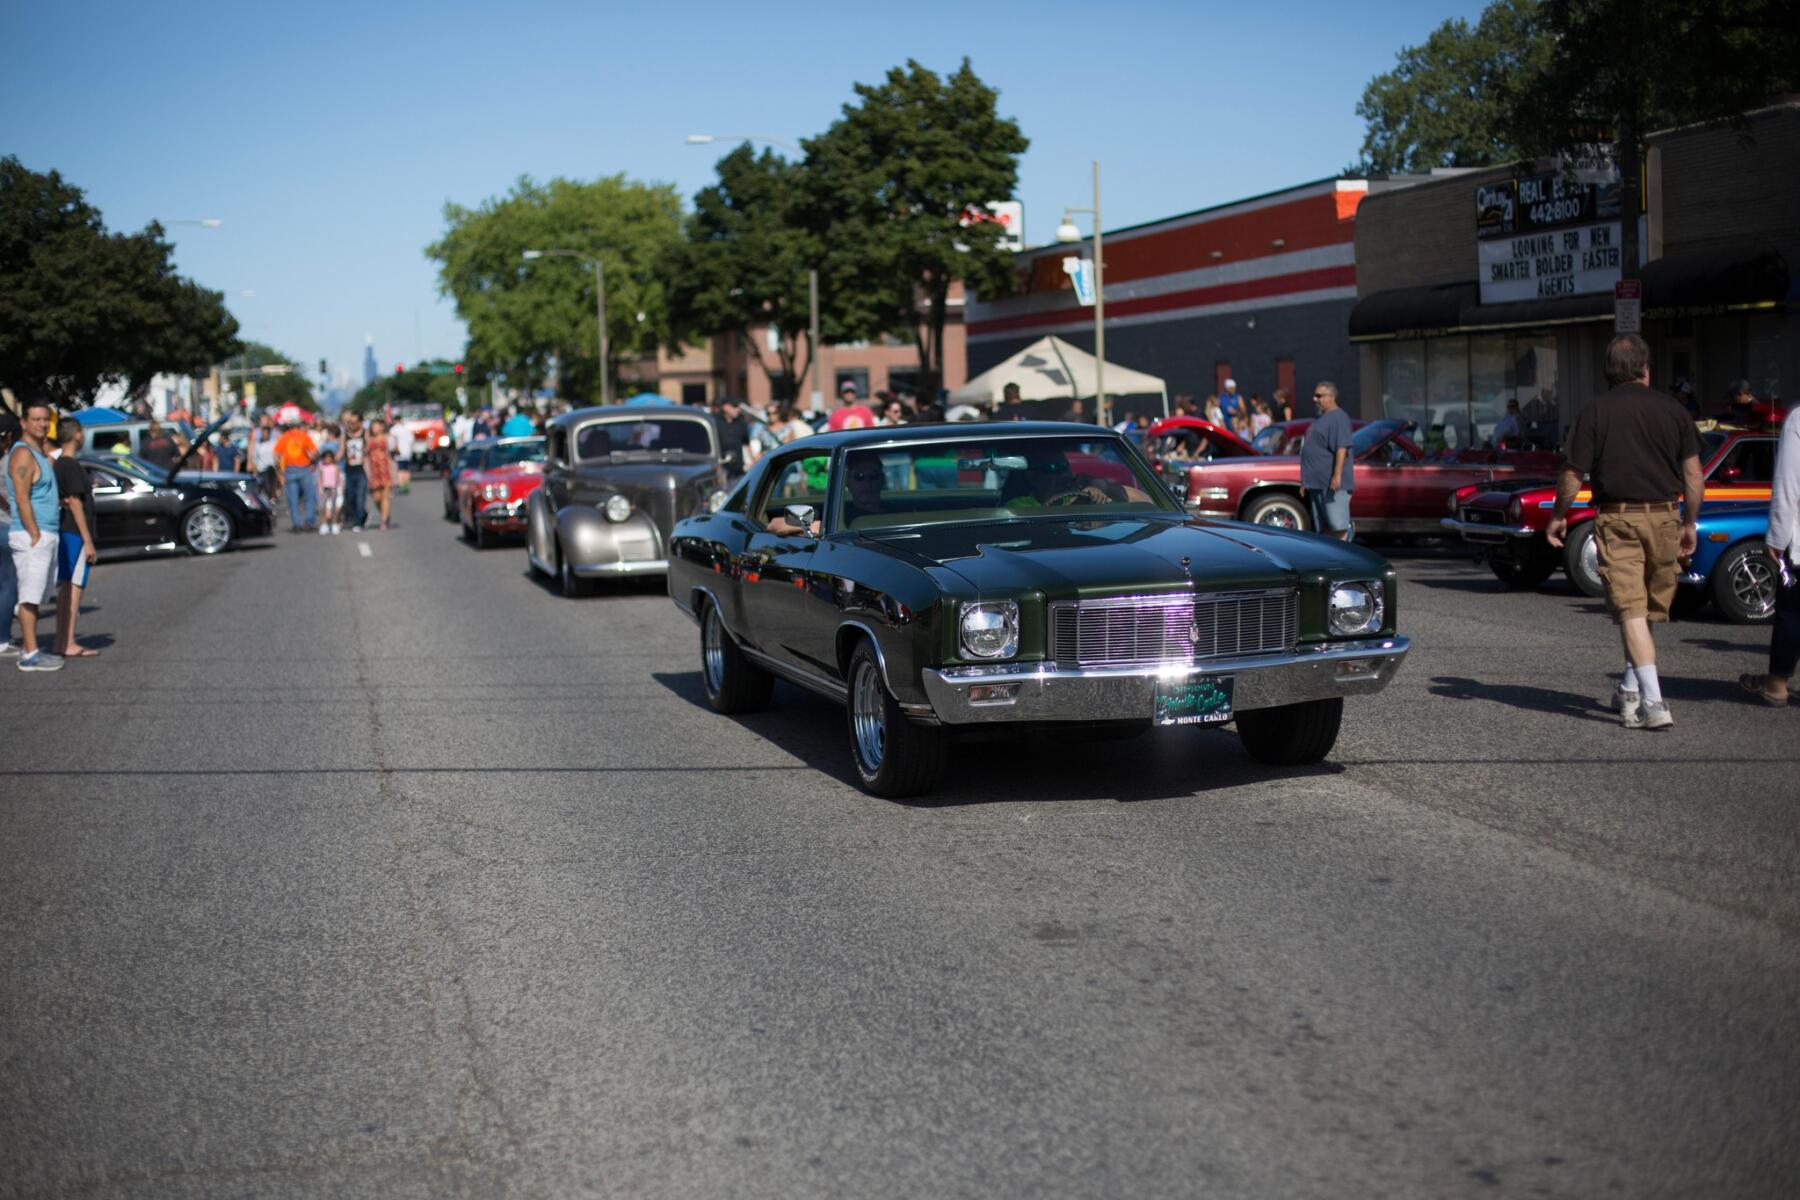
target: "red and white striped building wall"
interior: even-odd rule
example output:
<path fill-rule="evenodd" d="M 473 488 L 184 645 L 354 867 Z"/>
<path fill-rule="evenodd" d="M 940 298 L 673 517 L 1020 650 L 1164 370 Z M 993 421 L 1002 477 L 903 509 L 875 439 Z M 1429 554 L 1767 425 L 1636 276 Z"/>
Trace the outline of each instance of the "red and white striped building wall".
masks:
<path fill-rule="evenodd" d="M 1335 380 L 1350 411 L 1357 412 L 1358 363 L 1347 332 L 1347 316 L 1356 299 L 1354 232 L 1356 209 L 1375 183 L 1358 179 L 1331 179 L 1105 234 L 1107 360 L 1165 378 L 1171 396 L 1187 392 L 1200 401 L 1226 378 L 1236 378 L 1240 394 L 1270 396 L 1277 386 L 1309 388 L 1321 378 Z M 971 378 L 1048 333 L 1093 350 L 1093 308 L 1080 305 L 1061 263 L 1067 255 L 1092 256 L 1090 241 L 1036 248 L 1020 253 L 1021 292 L 1001 300 L 972 299 L 965 314 Z"/>

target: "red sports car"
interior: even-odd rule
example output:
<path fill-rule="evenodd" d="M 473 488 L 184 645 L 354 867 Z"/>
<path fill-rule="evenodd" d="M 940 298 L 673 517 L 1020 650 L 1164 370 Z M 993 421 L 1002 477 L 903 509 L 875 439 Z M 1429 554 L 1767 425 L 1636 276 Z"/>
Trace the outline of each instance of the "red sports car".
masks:
<path fill-rule="evenodd" d="M 465 474 L 459 481 L 458 490 L 463 538 L 484 549 L 500 536 L 524 536 L 528 523 L 526 500 L 543 482 L 543 461 L 512 463 Z"/>
<path fill-rule="evenodd" d="M 1603 594 L 1593 533 L 1591 493 L 1584 487 L 1569 514 L 1570 528 L 1563 550 L 1550 546 L 1544 531 L 1554 511 L 1556 490 L 1552 471 L 1530 479 L 1523 478 L 1497 486 L 1465 485 L 1446 502 L 1450 513 L 1440 523 L 1480 550 L 1494 574 L 1511 587 L 1533 587 L 1547 579 L 1560 567 L 1581 592 L 1596 597 Z M 1779 434 L 1769 429 L 1716 428 L 1701 435 L 1706 500 L 1769 500 Z"/>
<path fill-rule="evenodd" d="M 1537 479 L 1560 466 L 1560 454 L 1540 452 L 1465 450 L 1425 454 L 1411 438 L 1413 423 L 1385 418 L 1356 428 L 1352 446 L 1354 471 L 1350 512 L 1358 533 L 1401 535 L 1436 535 L 1453 494 L 1467 485 L 1505 479 L 1526 471 Z M 1196 464 L 1189 469 L 1185 503 L 1202 515 L 1310 531 L 1311 515 L 1300 490 L 1300 458 L 1296 455 L 1261 455 Z"/>

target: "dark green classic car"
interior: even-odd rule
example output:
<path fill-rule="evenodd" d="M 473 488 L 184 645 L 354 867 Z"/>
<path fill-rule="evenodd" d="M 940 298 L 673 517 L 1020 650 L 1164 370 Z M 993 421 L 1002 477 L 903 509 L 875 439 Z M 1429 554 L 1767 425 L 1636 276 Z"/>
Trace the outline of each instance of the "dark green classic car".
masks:
<path fill-rule="evenodd" d="M 1235 724 L 1248 753 L 1267 764 L 1318 762 L 1336 742 L 1344 696 L 1378 692 L 1393 678 L 1409 646 L 1396 632 L 1395 574 L 1383 558 L 1350 543 L 1228 521 L 1189 518 L 1126 440 L 1107 430 L 1061 422 L 869 428 L 803 438 L 765 456 L 717 511 L 679 522 L 670 543 L 671 598 L 699 621 L 704 691 L 715 710 L 733 714 L 766 707 L 777 676 L 847 704 L 852 761 L 866 789 L 887 797 L 929 791 L 941 774 L 949 738 L 958 731 L 1008 726 L 1141 728 L 1156 724 Z"/>

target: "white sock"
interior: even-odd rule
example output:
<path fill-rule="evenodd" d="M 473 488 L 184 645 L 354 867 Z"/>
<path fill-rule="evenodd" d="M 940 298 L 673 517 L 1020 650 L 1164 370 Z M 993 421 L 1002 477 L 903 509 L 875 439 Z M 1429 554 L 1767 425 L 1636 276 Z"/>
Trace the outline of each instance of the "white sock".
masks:
<path fill-rule="evenodd" d="M 1663 701 L 1656 666 L 1638 666 L 1635 671 L 1645 704 L 1656 704 Z"/>
<path fill-rule="evenodd" d="M 1624 692 L 1636 692 L 1639 688 L 1638 678 L 1634 667 L 1627 661 L 1619 686 Z"/>

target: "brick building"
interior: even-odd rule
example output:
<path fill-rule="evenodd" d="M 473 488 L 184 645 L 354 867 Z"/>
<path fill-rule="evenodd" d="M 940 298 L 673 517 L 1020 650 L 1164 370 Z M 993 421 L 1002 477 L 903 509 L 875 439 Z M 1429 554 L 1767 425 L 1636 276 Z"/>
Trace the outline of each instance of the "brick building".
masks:
<path fill-rule="evenodd" d="M 1347 408 L 1357 412 L 1356 356 L 1346 337 L 1347 318 L 1357 296 L 1356 226 L 1359 207 L 1368 195 L 1399 182 L 1333 178 L 1104 234 L 1107 360 L 1166 379 L 1171 396 L 1185 392 L 1200 399 L 1233 377 L 1244 394 L 1290 390 L 1327 378 L 1339 381 Z M 1066 255 L 1092 256 L 1092 240 L 1025 250 L 1017 256 L 1022 289 L 1010 298 L 970 300 L 968 324 L 970 374 L 979 374 L 1047 333 L 1093 351 L 1093 308 L 1080 304 L 1061 263 Z"/>

